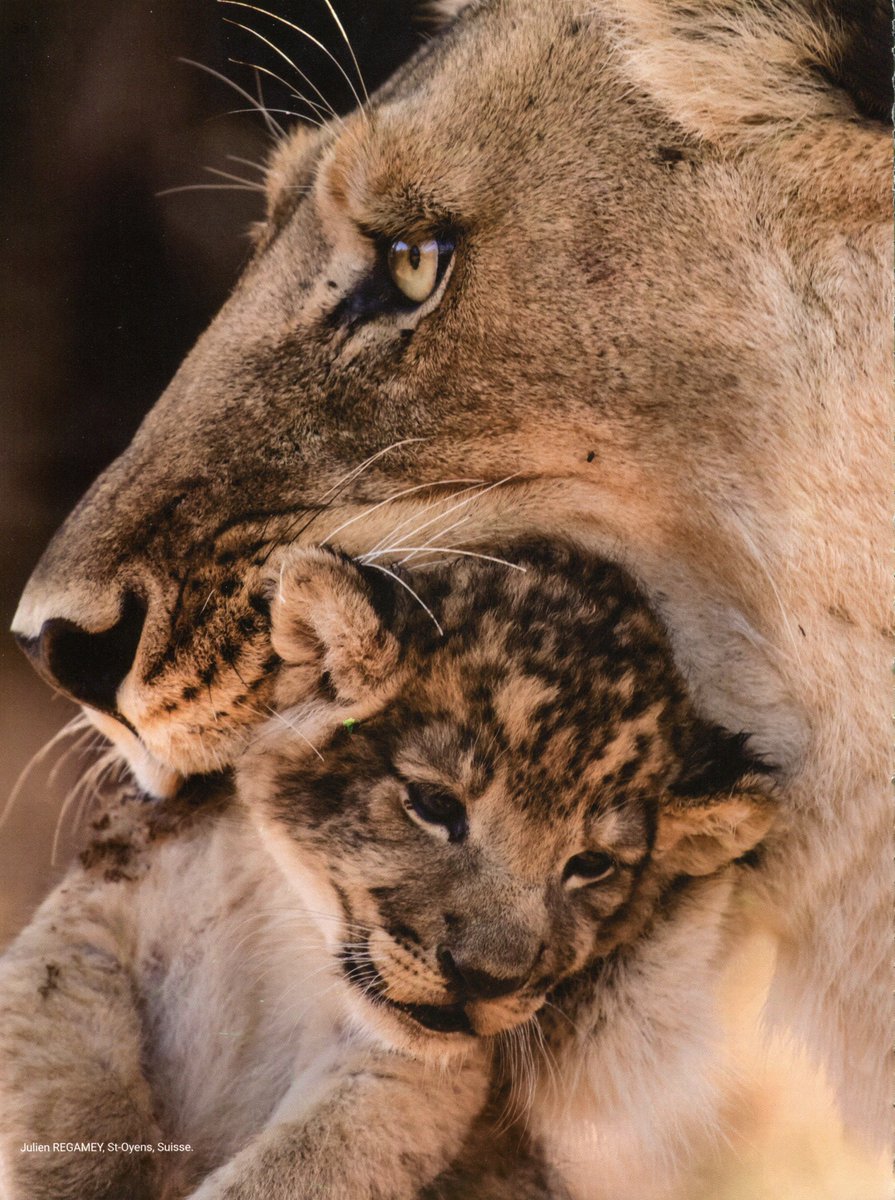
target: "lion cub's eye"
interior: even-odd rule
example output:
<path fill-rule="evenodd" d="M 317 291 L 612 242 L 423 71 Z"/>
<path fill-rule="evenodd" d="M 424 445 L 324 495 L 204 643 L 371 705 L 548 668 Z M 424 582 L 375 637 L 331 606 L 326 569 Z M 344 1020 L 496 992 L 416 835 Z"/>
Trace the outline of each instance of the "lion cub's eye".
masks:
<path fill-rule="evenodd" d="M 447 239 L 431 236 L 414 241 L 398 239 L 391 242 L 388 251 L 388 266 L 392 281 L 406 299 L 415 304 L 421 304 L 433 294 L 444 273 L 453 251 L 453 244 Z"/>
<path fill-rule="evenodd" d="M 462 804 L 447 790 L 431 784 L 410 782 L 406 784 L 407 806 L 414 815 L 427 824 L 439 826 L 446 830 L 450 841 L 460 841 L 467 833 L 467 821 L 466 812 Z"/>
<path fill-rule="evenodd" d="M 573 857 L 567 862 L 563 875 L 563 880 L 571 887 L 578 887 L 605 881 L 612 877 L 616 873 L 617 865 L 611 854 L 601 852 L 586 852 Z"/>

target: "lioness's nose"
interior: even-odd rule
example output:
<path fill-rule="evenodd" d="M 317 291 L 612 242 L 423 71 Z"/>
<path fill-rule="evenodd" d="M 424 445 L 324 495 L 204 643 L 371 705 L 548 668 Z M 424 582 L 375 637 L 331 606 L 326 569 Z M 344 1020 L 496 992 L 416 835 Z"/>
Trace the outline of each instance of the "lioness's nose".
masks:
<path fill-rule="evenodd" d="M 147 607 L 145 601 L 133 591 L 127 591 L 122 598 L 118 619 L 110 628 L 97 632 L 88 631 L 69 618 L 51 618 L 44 620 L 38 635 L 30 637 L 17 633 L 16 638 L 42 676 L 77 701 L 106 712 L 115 713 L 118 688 L 128 673 L 135 658 L 146 617 Z"/>

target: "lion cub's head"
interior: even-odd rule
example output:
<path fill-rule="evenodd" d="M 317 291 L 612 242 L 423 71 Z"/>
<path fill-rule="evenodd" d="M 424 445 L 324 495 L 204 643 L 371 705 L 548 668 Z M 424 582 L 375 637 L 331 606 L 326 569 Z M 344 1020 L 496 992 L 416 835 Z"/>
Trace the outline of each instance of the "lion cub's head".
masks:
<path fill-rule="evenodd" d="M 321 548 L 295 553 L 281 574 L 272 603 L 274 648 L 284 662 L 278 685 L 279 712 L 242 758 L 240 792 L 282 868 L 316 914 L 364 1018 L 394 1036 L 447 1040 L 499 1033 L 531 1018 L 558 984 L 642 934 L 668 891 L 686 877 L 715 873 L 756 845 L 770 825 L 773 808 L 759 767 L 745 755 L 743 741 L 697 716 L 672 661 L 664 632 L 629 576 L 614 564 L 580 558 L 570 550 L 516 547 L 510 553 L 517 568 L 467 558 L 401 576 Z"/>

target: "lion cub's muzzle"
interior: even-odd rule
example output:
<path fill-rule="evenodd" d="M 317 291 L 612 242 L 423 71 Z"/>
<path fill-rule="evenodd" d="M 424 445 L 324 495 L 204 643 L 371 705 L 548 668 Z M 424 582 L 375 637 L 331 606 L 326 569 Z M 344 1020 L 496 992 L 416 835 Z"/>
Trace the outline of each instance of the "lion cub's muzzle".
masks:
<path fill-rule="evenodd" d="M 493 965 L 458 946 L 441 943 L 436 949 L 435 956 L 442 981 L 437 997 L 428 989 L 425 1001 L 412 998 L 400 985 L 396 985 L 369 960 L 365 971 L 355 962 L 350 962 L 346 973 L 366 994 L 432 1034 L 462 1034 L 480 1037 L 495 1035 L 528 1021 L 541 1007 L 549 985 L 542 972 L 538 972 L 547 950 L 543 942 L 525 963 L 517 964 L 514 973 L 496 972 Z"/>

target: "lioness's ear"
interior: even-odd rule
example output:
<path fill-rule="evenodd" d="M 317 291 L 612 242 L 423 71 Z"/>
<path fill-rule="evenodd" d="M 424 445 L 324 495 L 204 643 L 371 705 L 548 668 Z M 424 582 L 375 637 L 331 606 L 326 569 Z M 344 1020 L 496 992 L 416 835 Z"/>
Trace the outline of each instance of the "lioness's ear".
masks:
<path fill-rule="evenodd" d="M 304 699 L 325 684 L 331 688 L 339 701 L 354 702 L 381 691 L 397 668 L 400 651 L 399 643 L 390 626 L 396 610 L 396 596 L 389 577 L 325 547 L 294 551 L 286 560 L 274 582 L 271 603 L 271 628 L 273 648 L 286 665 L 278 686 L 279 700 L 291 703 Z"/>
<path fill-rule="evenodd" d="M 886 0 L 787 0 L 732 4 L 716 0 L 608 0 L 618 47 L 636 81 L 681 128 L 722 150 L 754 152 L 763 160 L 762 167 L 784 177 L 786 202 L 803 201 L 801 215 L 816 223 L 861 227 L 891 219 L 891 135 L 892 91 L 891 10 Z"/>
<path fill-rule="evenodd" d="M 617 33 L 635 74 L 681 125 L 710 140 L 760 141 L 771 129 L 780 132 L 820 121 L 866 119 L 889 124 L 892 108 L 891 10 L 886 0 L 805 0 L 732 4 L 719 0 L 625 0 L 616 6 Z"/>
<path fill-rule="evenodd" d="M 463 10 L 470 8 L 476 0 L 427 0 L 417 9 L 417 19 L 423 26 L 439 29 L 449 24 L 457 18 Z"/>

